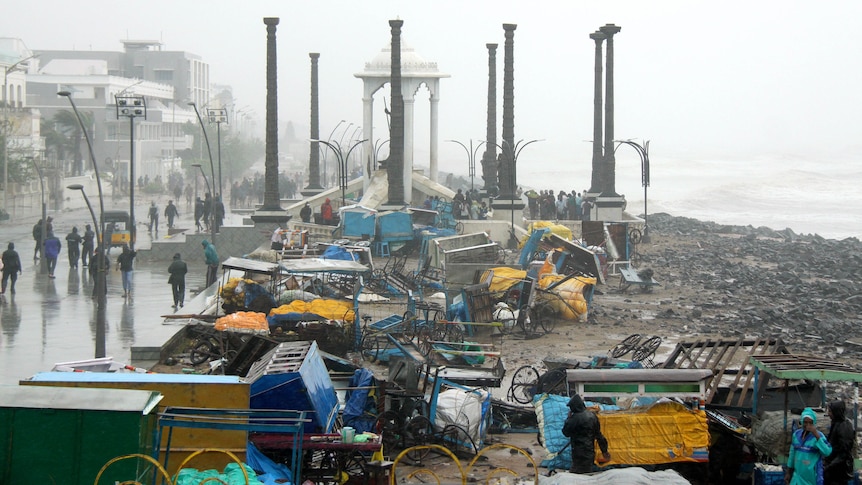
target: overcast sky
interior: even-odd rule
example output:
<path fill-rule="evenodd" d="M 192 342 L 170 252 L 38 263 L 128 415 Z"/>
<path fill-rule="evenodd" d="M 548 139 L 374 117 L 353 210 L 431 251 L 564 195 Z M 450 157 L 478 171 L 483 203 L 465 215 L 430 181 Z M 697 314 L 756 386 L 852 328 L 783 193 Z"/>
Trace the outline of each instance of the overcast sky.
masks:
<path fill-rule="evenodd" d="M 281 135 L 287 120 L 307 127 L 309 116 L 309 52 L 320 52 L 320 131 L 323 138 L 342 118 L 359 126 L 362 122 L 362 83 L 354 76 L 390 42 L 388 19 L 403 19 L 403 40 L 450 77 L 442 81 L 440 111 L 441 170 L 467 171 L 464 149 L 442 140 L 482 140 L 486 133 L 487 43 L 498 43 L 498 89 L 503 87 L 503 23 L 515 23 L 515 140 L 545 139 L 527 148 L 520 158 L 589 169 L 592 131 L 594 42 L 587 36 L 607 22 L 623 27 L 615 39 L 616 138 L 651 139 L 653 155 L 682 159 L 737 158 L 776 155 L 859 158 L 862 108 L 861 2 L 854 0 L 828 1 L 580 1 L 466 0 L 402 1 L 175 1 L 37 0 L 19 3 L 0 17 L 0 35 L 21 38 L 30 49 L 121 50 L 120 39 L 161 39 L 166 50 L 195 52 L 211 65 L 211 82 L 233 86 L 238 106 L 251 106 L 264 126 L 266 32 L 263 17 L 278 17 L 279 122 Z M 422 130 L 427 116 L 427 90 L 421 90 L 416 103 L 417 126 Z M 417 133 L 417 160 L 422 159 L 428 134 Z M 389 96 L 388 87 L 377 94 L 375 110 L 383 110 L 381 95 Z M 375 138 L 388 138 L 381 126 L 375 126 Z M 498 96 L 498 116 L 502 116 L 502 96 Z"/>

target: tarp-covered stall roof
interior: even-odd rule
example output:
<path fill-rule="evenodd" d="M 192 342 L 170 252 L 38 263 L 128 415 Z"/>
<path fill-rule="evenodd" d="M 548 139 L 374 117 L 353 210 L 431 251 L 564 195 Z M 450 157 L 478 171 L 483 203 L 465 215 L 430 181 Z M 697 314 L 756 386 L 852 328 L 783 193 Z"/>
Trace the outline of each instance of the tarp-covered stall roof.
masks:
<path fill-rule="evenodd" d="M 233 257 L 228 257 L 222 264 L 222 268 L 228 270 L 237 270 L 265 274 L 274 274 L 279 264 L 249 259 Z"/>
<path fill-rule="evenodd" d="M 620 397 L 624 396 L 677 397 L 685 398 L 696 397 L 704 400 L 707 382 L 712 376 L 712 371 L 708 369 L 567 369 L 567 379 L 574 391 L 584 397 Z"/>
<path fill-rule="evenodd" d="M 358 262 L 346 260 L 339 260 L 315 258 L 308 258 L 306 259 L 298 259 L 282 261 L 280 265 L 281 272 L 286 274 L 295 273 L 320 272 L 364 272 L 369 271 L 369 268 Z"/>
<path fill-rule="evenodd" d="M 751 364 L 758 369 L 768 373 L 779 379 L 807 379 L 812 380 L 835 381 L 862 382 L 862 373 L 857 372 L 853 367 L 847 364 L 811 356 L 788 354 L 778 354 L 776 355 L 762 355 L 749 358 Z"/>

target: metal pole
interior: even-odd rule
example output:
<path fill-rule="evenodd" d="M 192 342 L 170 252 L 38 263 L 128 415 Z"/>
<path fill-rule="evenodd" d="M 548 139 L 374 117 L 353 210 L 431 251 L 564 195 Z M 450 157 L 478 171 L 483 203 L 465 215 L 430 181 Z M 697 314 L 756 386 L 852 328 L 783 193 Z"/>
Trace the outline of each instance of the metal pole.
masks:
<path fill-rule="evenodd" d="M 45 200 L 44 177 L 43 173 L 33 157 L 26 157 L 31 160 L 36 170 L 39 177 L 41 193 L 41 212 L 42 216 L 41 221 L 42 247 L 40 250 L 42 256 L 40 264 L 40 273 L 44 274 L 48 273 L 47 264 L 47 259 L 44 254 L 44 242 L 47 237 L 47 206 Z"/>
<path fill-rule="evenodd" d="M 215 172 L 211 150 L 206 130 L 200 114 L 196 105 L 194 102 L 188 102 L 189 105 L 193 106 L 195 112 L 204 135 L 204 137 L 207 147 L 211 169 L 213 187 L 215 183 Z M 211 221 L 210 227 L 211 231 L 211 241 L 214 247 L 216 243 L 215 214 L 215 194 L 211 192 L 213 196 L 212 206 L 210 211 Z M 213 188 L 214 193 L 214 187 Z"/>
<path fill-rule="evenodd" d="M 135 166 L 134 124 L 134 116 L 130 116 L 130 169 L 130 209 L 129 213 L 130 217 L 130 246 L 131 250 L 135 250 L 136 232 L 136 227 L 134 207 Z"/>
<path fill-rule="evenodd" d="M 323 180 L 321 185 L 324 187 L 328 187 L 327 180 L 326 180 L 328 175 L 327 172 L 327 151 L 324 151 L 324 157 L 323 164 L 324 162 L 323 176 Z M 345 123 L 347 121 L 342 119 L 333 129 L 327 139 L 327 142 L 331 140 L 335 132 L 341 124 Z"/>
<path fill-rule="evenodd" d="M 217 122 L 217 147 L 218 157 L 219 179 L 219 194 L 221 195 L 223 191 L 222 166 L 221 152 L 220 139 L 220 128 L 221 122 Z"/>

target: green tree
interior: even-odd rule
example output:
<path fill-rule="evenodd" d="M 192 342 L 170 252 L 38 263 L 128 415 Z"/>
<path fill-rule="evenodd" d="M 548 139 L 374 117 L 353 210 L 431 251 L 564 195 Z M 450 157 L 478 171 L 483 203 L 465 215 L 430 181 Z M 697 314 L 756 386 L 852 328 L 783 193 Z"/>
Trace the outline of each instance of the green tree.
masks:
<path fill-rule="evenodd" d="M 72 169 L 72 175 L 79 176 L 83 174 L 83 157 L 81 149 L 84 135 L 76 116 L 72 111 L 64 110 L 56 112 L 53 118 L 55 125 L 55 130 L 71 141 L 71 152 L 74 157 Z M 87 127 L 93 127 L 93 114 L 91 111 L 81 112 L 82 124 Z"/>

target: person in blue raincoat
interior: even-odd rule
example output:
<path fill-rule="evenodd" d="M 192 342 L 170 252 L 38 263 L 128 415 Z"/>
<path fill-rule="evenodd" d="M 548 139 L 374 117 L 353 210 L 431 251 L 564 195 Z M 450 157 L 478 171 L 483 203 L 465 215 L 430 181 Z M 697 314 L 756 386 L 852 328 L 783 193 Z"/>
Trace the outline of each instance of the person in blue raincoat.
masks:
<path fill-rule="evenodd" d="M 827 440 L 826 435 L 816 428 L 816 415 L 811 408 L 805 408 L 801 415 L 802 426 L 793 432 L 790 452 L 787 464 L 787 470 L 785 474 L 785 483 L 792 485 L 823 485 L 824 481 L 823 459 L 832 453 L 832 447 Z"/>

